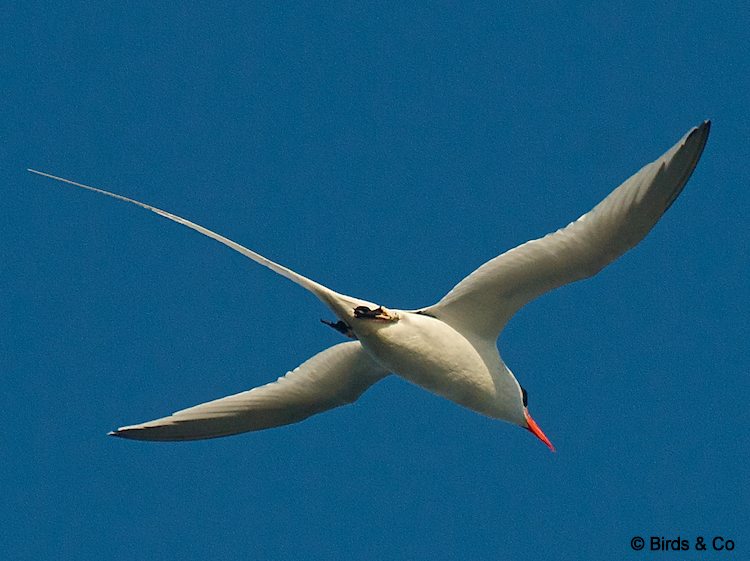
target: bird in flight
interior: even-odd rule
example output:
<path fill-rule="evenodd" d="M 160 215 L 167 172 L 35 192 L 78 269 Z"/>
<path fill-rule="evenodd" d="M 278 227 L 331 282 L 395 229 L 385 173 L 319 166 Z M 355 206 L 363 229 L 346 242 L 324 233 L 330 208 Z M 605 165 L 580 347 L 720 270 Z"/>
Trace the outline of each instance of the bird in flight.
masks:
<path fill-rule="evenodd" d="M 210 237 L 310 291 L 334 313 L 338 321 L 326 323 L 350 340 L 322 351 L 276 381 L 240 393 L 191 407 L 152 421 L 122 427 L 108 434 L 128 439 L 170 441 L 205 439 L 264 429 L 299 422 L 315 414 L 356 401 L 373 384 L 393 373 L 423 388 L 488 417 L 503 420 L 527 429 L 554 451 L 554 447 L 528 412 L 528 395 L 499 355 L 496 341 L 509 319 L 525 304 L 554 288 L 592 276 L 642 240 L 682 191 L 702 154 L 711 126 L 707 120 L 690 131 L 658 159 L 639 170 L 590 211 L 559 230 L 516 247 L 488 261 L 458 283 L 436 304 L 412 310 L 394 309 L 337 292 L 193 222 L 147 204 L 113 193 L 36 170 L 27 171 L 134 204 Z"/>

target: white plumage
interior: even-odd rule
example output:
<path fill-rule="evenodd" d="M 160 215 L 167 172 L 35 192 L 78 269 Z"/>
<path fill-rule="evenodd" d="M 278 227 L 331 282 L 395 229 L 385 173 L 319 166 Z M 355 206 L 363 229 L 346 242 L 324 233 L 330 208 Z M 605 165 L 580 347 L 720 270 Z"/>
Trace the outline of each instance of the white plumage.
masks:
<path fill-rule="evenodd" d="M 331 309 L 340 321 L 334 327 L 354 340 L 324 350 L 276 381 L 238 394 L 198 405 L 150 422 L 122 427 L 109 434 L 121 437 L 148 440 L 186 440 L 217 437 L 298 422 L 314 414 L 355 401 L 370 386 L 391 373 L 484 415 L 514 423 L 531 431 L 554 451 L 551 443 L 529 415 L 525 393 L 499 355 L 495 341 L 510 317 L 525 304 L 549 290 L 593 275 L 642 240 L 679 195 L 700 158 L 710 131 L 708 120 L 692 130 L 662 156 L 633 175 L 588 213 L 556 232 L 521 245 L 485 263 L 459 283 L 436 304 L 416 310 L 387 309 L 367 301 L 340 294 L 199 225 L 149 205 L 115 194 L 35 170 L 28 171 L 135 204 L 211 237 L 309 290 Z"/>

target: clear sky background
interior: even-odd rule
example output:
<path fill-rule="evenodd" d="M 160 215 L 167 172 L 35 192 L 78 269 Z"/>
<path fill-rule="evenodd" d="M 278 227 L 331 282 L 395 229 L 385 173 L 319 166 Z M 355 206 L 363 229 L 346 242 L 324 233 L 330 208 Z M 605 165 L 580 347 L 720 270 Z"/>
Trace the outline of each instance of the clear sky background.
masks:
<path fill-rule="evenodd" d="M 393 5 L 228 3 L 218 6 L 137 2 L 67 4 L 40 2 L 4 7 L 0 55 L 2 220 L 0 224 L 0 423 L 0 554 L 5 559 L 139 560 L 320 559 L 648 559 L 656 554 L 630 551 L 632 536 L 727 536 L 737 542 L 734 559 L 750 558 L 748 439 L 748 212 L 750 176 L 750 19 L 745 3 L 518 3 Z M 393 377 L 376 386 L 357 403 L 288 427 L 211 441 L 170 444 L 132 442 L 105 437 L 108 430 L 269 382 L 342 337 L 317 321 L 332 315 L 307 292 L 205 237 L 136 208 L 25 173 L 31 166 L 140 199 L 196 221 L 338 290 L 398 308 L 431 304 L 481 263 L 510 247 L 564 226 L 707 117 L 714 124 L 705 154 L 684 193 L 643 244 L 594 278 L 546 295 L 519 312 L 499 341 L 503 355 L 529 393 L 531 412 L 559 450 L 555 455 L 525 430 L 472 413 Z M 727 558 L 708 551 L 702 559 Z"/>

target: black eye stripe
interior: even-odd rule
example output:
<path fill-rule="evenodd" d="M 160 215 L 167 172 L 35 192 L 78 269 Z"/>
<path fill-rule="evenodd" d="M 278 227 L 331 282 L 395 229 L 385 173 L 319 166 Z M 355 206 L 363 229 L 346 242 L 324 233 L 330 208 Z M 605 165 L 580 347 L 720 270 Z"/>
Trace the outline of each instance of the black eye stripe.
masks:
<path fill-rule="evenodd" d="M 526 406 L 528 406 L 528 394 L 526 390 L 523 386 L 521 386 L 522 396 L 523 405 Z"/>

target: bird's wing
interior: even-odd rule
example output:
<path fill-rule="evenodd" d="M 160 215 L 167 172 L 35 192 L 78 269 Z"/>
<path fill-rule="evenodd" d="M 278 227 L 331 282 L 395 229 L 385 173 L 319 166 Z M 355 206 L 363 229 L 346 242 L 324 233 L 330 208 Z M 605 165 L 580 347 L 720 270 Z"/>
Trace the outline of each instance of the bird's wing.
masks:
<path fill-rule="evenodd" d="M 529 301 L 550 290 L 571 282 L 593 276 L 605 266 L 641 241 L 681 192 L 698 162 L 708 137 L 711 122 L 707 121 L 690 131 L 675 145 L 657 160 L 647 165 L 627 180 L 589 212 L 567 226 L 543 237 L 523 244 L 487 262 L 460 282 L 436 304 L 421 310 L 442 320 L 462 332 L 494 340 L 514 313 Z"/>
<path fill-rule="evenodd" d="M 264 429 L 298 422 L 318 413 L 356 401 L 365 390 L 388 374 L 386 370 L 371 358 L 357 340 L 336 345 L 314 356 L 292 371 L 273 382 L 250 390 L 185 409 L 166 417 L 136 425 L 125 426 L 113 431 L 111 435 L 130 439 L 160 441 L 194 440 L 211 438 Z"/>
<path fill-rule="evenodd" d="M 133 204 L 192 229 L 221 243 L 303 287 L 315 295 L 333 311 L 341 319 L 346 321 L 346 311 L 362 305 L 372 308 L 377 305 L 366 301 L 341 294 L 261 255 L 225 237 L 191 221 L 148 204 L 95 187 L 90 186 L 57 176 L 32 169 L 27 170 L 32 173 Z"/>

